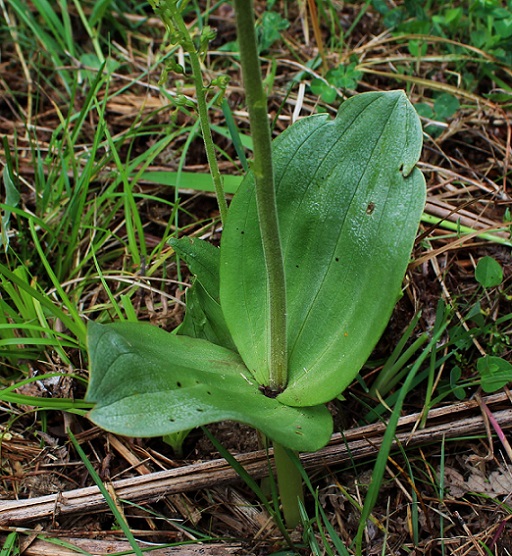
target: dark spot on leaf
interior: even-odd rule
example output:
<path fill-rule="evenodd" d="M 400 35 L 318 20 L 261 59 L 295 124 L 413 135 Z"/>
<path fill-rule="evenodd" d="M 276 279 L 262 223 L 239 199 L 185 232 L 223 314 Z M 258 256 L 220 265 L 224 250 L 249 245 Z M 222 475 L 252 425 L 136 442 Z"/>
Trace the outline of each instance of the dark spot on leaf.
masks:
<path fill-rule="evenodd" d="M 242 235 L 246 232 L 242 230 L 241 233 Z"/>
<path fill-rule="evenodd" d="M 181 388 L 182 386 L 181 382 L 177 382 L 176 385 L 178 388 Z"/>
<path fill-rule="evenodd" d="M 370 203 L 369 203 L 367 207 L 366 212 L 368 215 L 372 214 L 375 208 L 375 204 L 372 202 Z"/>
<path fill-rule="evenodd" d="M 204 412 L 204 409 L 200 408 L 196 408 L 196 411 L 199 412 Z"/>
<path fill-rule="evenodd" d="M 299 268 L 299 265 L 297 263 L 296 268 Z"/>
<path fill-rule="evenodd" d="M 208 396 L 209 395 L 212 395 L 211 391 L 207 391 Z"/>
<path fill-rule="evenodd" d="M 175 419 L 171 417 L 168 419 L 170 422 L 175 422 Z"/>
<path fill-rule="evenodd" d="M 338 262 L 339 262 L 339 257 L 335 257 L 335 261 Z"/>

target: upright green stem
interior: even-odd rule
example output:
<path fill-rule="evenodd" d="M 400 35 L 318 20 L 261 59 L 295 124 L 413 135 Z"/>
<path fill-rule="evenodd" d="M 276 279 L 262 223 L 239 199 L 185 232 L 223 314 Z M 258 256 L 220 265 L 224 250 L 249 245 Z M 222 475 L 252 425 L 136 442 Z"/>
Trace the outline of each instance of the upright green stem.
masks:
<path fill-rule="evenodd" d="M 270 346 L 269 376 L 271 389 L 280 390 L 285 388 L 288 381 L 286 327 L 286 295 L 284 265 L 280 238 L 274 181 L 271 146 L 271 137 L 268 119 L 267 99 L 263 88 L 254 25 L 254 11 L 253 0 L 234 0 L 238 40 L 241 58 L 241 63 L 252 137 L 254 157 L 252 168 L 255 181 L 255 190 L 258 218 L 262 241 L 269 290 Z M 285 448 L 274 442 L 274 456 L 276 467 L 278 484 L 286 525 L 293 529 L 300 523 L 299 500 L 303 500 L 302 481 L 299 469 L 290 459 Z"/>
<path fill-rule="evenodd" d="M 197 108 L 208 162 L 213 181 L 222 222 L 226 220 L 228 208 L 225 196 L 222 178 L 218 167 L 213 139 L 209 122 L 208 111 L 199 55 L 186 25 L 178 8 L 175 0 L 169 0 L 162 2 L 155 0 L 150 0 L 152 7 L 161 18 L 171 33 L 175 28 L 180 38 L 180 44 L 189 56 L 196 93 Z"/>
<path fill-rule="evenodd" d="M 294 529 L 301 522 L 299 506 L 299 502 L 304 502 L 304 495 L 302 485 L 302 476 L 296 464 L 290 457 L 287 449 L 277 443 L 273 443 L 274 453 L 274 458 L 276 469 L 278 486 L 285 523 L 287 527 Z"/>
<path fill-rule="evenodd" d="M 270 130 L 268 120 L 267 99 L 263 88 L 254 25 L 254 8 L 252 0 L 235 0 L 236 23 L 245 91 L 253 141 L 254 157 L 252 168 L 255 179 L 255 188 L 257 208 L 267 274 L 269 295 L 270 339 L 270 356 L 269 367 L 270 387 L 276 390 L 283 390 L 288 380 L 286 328 L 286 296 L 284 268 L 279 229 L 273 173 Z"/>

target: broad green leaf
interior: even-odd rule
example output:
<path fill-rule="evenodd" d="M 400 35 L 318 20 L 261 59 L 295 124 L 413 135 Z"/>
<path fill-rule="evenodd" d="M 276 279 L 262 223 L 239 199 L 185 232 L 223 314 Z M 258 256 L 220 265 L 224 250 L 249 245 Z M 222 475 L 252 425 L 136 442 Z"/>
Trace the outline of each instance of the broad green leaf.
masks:
<path fill-rule="evenodd" d="M 475 271 L 475 279 L 485 288 L 491 288 L 500 285 L 503 280 L 503 271 L 501 265 L 496 260 L 489 256 L 485 256 L 478 261 Z"/>
<path fill-rule="evenodd" d="M 186 290 L 186 306 L 185 315 L 183 321 L 177 330 L 177 334 L 191 337 L 204 339 L 223 347 L 236 351 L 236 347 L 230 334 L 225 321 L 220 304 L 209 295 L 200 282 L 195 281 L 193 285 Z"/>
<path fill-rule="evenodd" d="M 184 319 L 177 332 L 181 335 L 204 339 L 232 350 L 237 351 L 228 329 L 221 309 L 219 297 L 219 276 L 220 252 L 218 248 L 207 242 L 196 238 L 183 238 L 179 239 L 173 238 L 168 242 L 180 257 L 184 259 L 195 278 L 193 285 L 186 292 L 186 310 Z"/>
<path fill-rule="evenodd" d="M 89 323 L 88 340 L 91 374 L 86 400 L 96 404 L 88 417 L 101 428 L 123 435 L 148 437 L 163 436 L 213 422 L 228 420 L 238 421 L 255 427 L 271 439 L 294 450 L 314 451 L 326 444 L 332 431 L 332 418 L 325 407 L 303 408 L 292 408 L 264 395 L 236 353 L 201 339 L 171 334 L 149 324 L 124 322 L 106 325 Z"/>
<path fill-rule="evenodd" d="M 168 241 L 175 251 L 187 264 L 190 270 L 198 279 L 209 294 L 217 301 L 219 301 L 219 278 L 220 250 L 209 242 L 196 238 L 185 237 L 180 239 L 172 238 Z"/>
<path fill-rule="evenodd" d="M 422 133 L 418 116 L 402 90 L 386 93 L 366 93 L 353 97 L 343 104 L 335 121 L 317 115 L 300 121 L 274 141 L 276 192 L 287 285 L 287 317 L 289 360 L 289 380 L 287 388 L 277 399 L 292 406 L 316 405 L 331 400 L 348 386 L 365 362 L 382 333 L 401 292 L 401 285 L 408 263 L 425 200 L 425 183 L 422 174 L 415 167 L 422 147 Z M 232 201 L 221 244 L 221 306 L 233 339 L 246 365 L 259 383 L 268 385 L 269 329 L 267 284 L 255 203 L 253 177 L 249 173 Z"/>
<path fill-rule="evenodd" d="M 497 391 L 507 384 L 512 382 L 512 364 L 509 362 L 499 357 L 493 356 L 485 356 L 477 360 L 477 369 L 481 377 L 481 385 L 483 390 L 487 393 L 491 393 Z"/>

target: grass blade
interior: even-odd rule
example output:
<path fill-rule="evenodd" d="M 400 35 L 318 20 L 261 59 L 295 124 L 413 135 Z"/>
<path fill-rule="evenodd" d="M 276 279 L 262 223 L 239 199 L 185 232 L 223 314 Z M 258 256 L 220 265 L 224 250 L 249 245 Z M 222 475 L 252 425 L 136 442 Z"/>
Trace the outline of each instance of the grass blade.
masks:
<path fill-rule="evenodd" d="M 74 318 L 71 317 L 53 302 L 52 302 L 48 296 L 40 292 L 19 277 L 16 273 L 11 271 L 4 265 L 0 262 L 0 276 L 7 279 L 18 286 L 20 290 L 25 291 L 42 305 L 47 308 L 54 317 L 60 319 L 65 326 L 77 337 L 81 345 L 85 347 L 85 326 L 79 317 L 76 310 L 74 310 Z M 59 284 L 59 288 L 62 289 Z"/>
<path fill-rule="evenodd" d="M 384 475 L 387 461 L 393 442 L 398 421 L 404 401 L 411 388 L 415 377 L 420 367 L 439 341 L 447 326 L 447 315 L 446 311 L 438 311 L 437 320 L 434 326 L 432 338 L 425 349 L 414 364 L 401 389 L 388 423 L 374 468 L 370 485 L 365 500 L 355 541 L 356 545 L 356 555 L 362 555 L 362 540 L 367 521 L 377 500 Z"/>
<path fill-rule="evenodd" d="M 143 556 L 143 552 L 134 537 L 124 517 L 119 510 L 116 504 L 91 463 L 82 449 L 72 432 L 68 428 L 68 434 L 72 443 L 83 462 L 87 470 L 105 499 L 117 522 L 133 549 L 134 554 L 137 556 Z"/>
<path fill-rule="evenodd" d="M 5 160 L 5 167 L 3 171 L 3 181 L 5 193 L 5 198 L 4 213 L 1 219 L 0 227 L 2 242 L 5 251 L 7 250 L 9 243 L 9 234 L 8 236 L 10 219 L 12 213 L 11 209 L 16 208 L 20 200 L 20 194 L 15 176 L 13 163 L 8 142 L 6 136 L 3 139 L 3 145 Z"/>
<path fill-rule="evenodd" d="M 18 536 L 18 532 L 12 531 L 14 532 L 9 533 L 5 540 L 5 541 L 0 551 L 0 556 L 15 556 L 19 554 L 19 551 L 17 546 Z"/>
<path fill-rule="evenodd" d="M 293 545 L 291 539 L 287 532 L 279 510 L 271 505 L 260 487 L 239 462 L 232 456 L 228 450 L 224 448 L 208 430 L 206 427 L 202 427 L 202 430 L 220 454 L 238 474 L 241 478 L 253 492 L 257 497 L 271 516 L 273 517 L 280 531 L 291 548 Z"/>

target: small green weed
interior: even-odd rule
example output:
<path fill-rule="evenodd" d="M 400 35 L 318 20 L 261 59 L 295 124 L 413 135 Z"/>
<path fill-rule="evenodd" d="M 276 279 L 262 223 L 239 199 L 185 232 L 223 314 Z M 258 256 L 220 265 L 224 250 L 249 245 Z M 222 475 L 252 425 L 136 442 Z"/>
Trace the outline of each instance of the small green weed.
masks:
<path fill-rule="evenodd" d="M 415 108 L 420 116 L 428 120 L 435 120 L 435 123 L 427 123 L 424 127 L 425 132 L 434 138 L 438 136 L 442 133 L 446 121 L 454 116 L 460 108 L 460 102 L 455 96 L 449 93 L 442 93 L 435 96 L 433 105 L 424 102 L 415 104 Z"/>
<path fill-rule="evenodd" d="M 257 27 L 258 48 L 261 53 L 266 52 L 278 41 L 282 39 L 282 32 L 289 28 L 290 22 L 279 13 L 274 11 L 270 11 L 267 9 L 262 15 L 261 19 Z"/>
<path fill-rule="evenodd" d="M 503 282 L 503 270 L 500 264 L 493 258 L 489 256 L 485 256 L 479 260 L 475 270 L 475 278 L 486 289 L 498 286 Z"/>
<path fill-rule="evenodd" d="M 272 10 L 276 1 L 267 1 L 266 8 L 256 22 L 256 35 L 258 52 L 261 54 L 267 54 L 274 45 L 283 39 L 283 31 L 286 31 L 290 26 L 290 21 L 279 12 Z M 221 50 L 238 52 L 238 42 L 234 41 L 223 44 Z"/>
<path fill-rule="evenodd" d="M 328 70 L 324 78 L 315 78 L 311 80 L 310 88 L 313 94 L 320 96 L 323 101 L 329 104 L 333 103 L 340 95 L 339 91 L 352 90 L 357 89 L 358 80 L 362 77 L 363 73 L 357 69 L 358 60 L 354 60 L 347 64 L 341 64 L 336 68 Z"/>
<path fill-rule="evenodd" d="M 483 390 L 488 393 L 497 391 L 512 381 L 512 364 L 504 359 L 499 357 L 491 356 L 486 356 L 477 360 L 477 369 L 481 378 L 481 385 Z"/>

